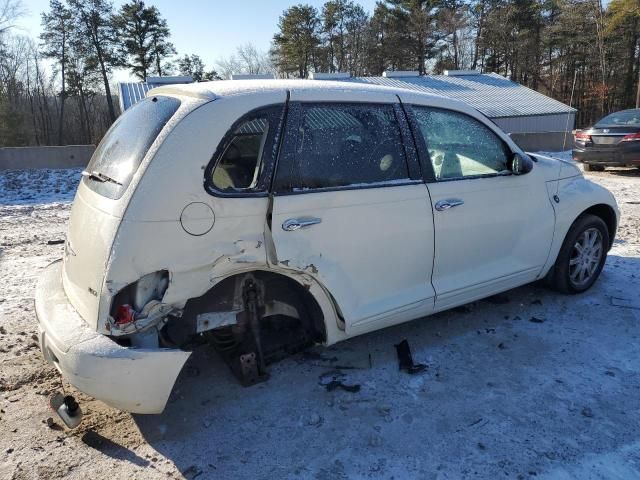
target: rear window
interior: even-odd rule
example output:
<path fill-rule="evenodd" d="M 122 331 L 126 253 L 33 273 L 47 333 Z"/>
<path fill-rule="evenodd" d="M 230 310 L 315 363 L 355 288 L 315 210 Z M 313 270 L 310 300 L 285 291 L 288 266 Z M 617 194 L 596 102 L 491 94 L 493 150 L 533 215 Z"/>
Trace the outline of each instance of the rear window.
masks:
<path fill-rule="evenodd" d="M 614 113 L 607 116 L 600 120 L 595 126 L 597 128 L 604 126 L 640 126 L 640 110 L 633 110 L 629 111 L 623 111 Z"/>
<path fill-rule="evenodd" d="M 158 96 L 144 99 L 130 108 L 117 119 L 99 144 L 83 174 L 85 184 L 95 192 L 112 199 L 119 199 L 126 189 L 147 151 L 162 129 L 180 106 L 180 101 L 174 98 Z"/>

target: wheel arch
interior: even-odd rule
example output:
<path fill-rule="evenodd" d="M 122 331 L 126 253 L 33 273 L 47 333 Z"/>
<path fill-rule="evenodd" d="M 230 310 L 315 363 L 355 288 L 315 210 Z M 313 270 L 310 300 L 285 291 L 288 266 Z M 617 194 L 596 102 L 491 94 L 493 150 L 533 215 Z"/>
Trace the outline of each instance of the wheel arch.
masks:
<path fill-rule="evenodd" d="M 614 210 L 610 205 L 602 203 L 592 205 L 592 206 L 586 209 L 578 215 L 572 224 L 585 214 L 590 214 L 601 218 L 607 226 L 609 237 L 609 242 L 608 249 L 612 248 L 617 226 L 617 216 Z"/>
<path fill-rule="evenodd" d="M 245 269 L 228 272 L 223 276 L 217 278 L 214 284 L 205 292 L 201 296 L 190 298 L 185 302 L 184 315 L 190 317 L 208 311 L 205 306 L 210 306 L 232 300 L 235 281 L 249 275 L 253 276 L 266 284 L 275 281 L 293 291 L 295 295 L 304 305 L 310 317 L 314 335 L 318 342 L 329 345 L 346 338 L 346 334 L 340 325 L 341 320 L 332 296 L 317 280 L 308 275 L 279 268 L 258 267 L 250 269 Z M 269 290 L 264 295 L 269 296 Z"/>

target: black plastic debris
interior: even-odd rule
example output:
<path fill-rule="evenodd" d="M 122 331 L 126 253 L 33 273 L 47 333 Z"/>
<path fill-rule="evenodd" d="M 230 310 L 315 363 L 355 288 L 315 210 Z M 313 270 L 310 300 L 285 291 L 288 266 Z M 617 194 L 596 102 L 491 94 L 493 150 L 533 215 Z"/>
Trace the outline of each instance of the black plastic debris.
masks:
<path fill-rule="evenodd" d="M 530 322 L 535 323 L 544 323 L 545 321 L 545 319 L 536 317 L 534 316 L 529 319 Z"/>
<path fill-rule="evenodd" d="M 55 245 L 64 244 L 65 242 L 65 240 L 63 239 L 57 239 L 55 240 L 49 240 L 47 241 L 47 245 Z"/>
<path fill-rule="evenodd" d="M 338 369 L 333 369 L 323 373 L 319 377 L 319 384 L 325 387 L 328 392 L 334 391 L 338 388 L 351 393 L 356 393 L 360 391 L 361 387 L 359 384 L 350 384 L 346 383 L 346 375 Z"/>
<path fill-rule="evenodd" d="M 405 339 L 395 346 L 397 353 L 399 364 L 399 369 L 405 371 L 410 374 L 414 374 L 419 373 L 423 371 L 427 368 L 427 364 L 415 364 L 413 360 L 409 345 L 407 340 Z"/>
<path fill-rule="evenodd" d="M 351 393 L 356 393 L 360 391 L 360 385 L 358 384 L 349 385 L 337 380 L 333 380 L 324 386 L 328 392 L 336 390 L 338 388 Z"/>

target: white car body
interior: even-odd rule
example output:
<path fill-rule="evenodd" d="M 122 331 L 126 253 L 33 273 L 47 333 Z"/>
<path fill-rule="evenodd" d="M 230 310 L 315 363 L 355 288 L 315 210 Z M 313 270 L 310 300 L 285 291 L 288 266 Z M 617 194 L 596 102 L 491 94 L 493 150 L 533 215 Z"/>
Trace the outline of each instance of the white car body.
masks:
<path fill-rule="evenodd" d="M 358 335 L 480 299 L 545 277 L 553 265 L 570 226 L 586 210 L 608 212 L 612 240 L 618 220 L 618 207 L 610 192 L 584 178 L 572 163 L 538 156 L 532 170 L 524 175 L 503 174 L 444 181 L 422 178 L 353 187 L 302 191 L 286 195 L 213 195 L 203 187 L 203 173 L 233 124 L 247 113 L 267 105 L 291 106 L 306 103 L 388 104 L 400 109 L 419 105 L 463 113 L 485 126 L 513 153 L 525 153 L 495 125 L 468 105 L 450 99 L 398 89 L 340 82 L 247 80 L 162 87 L 149 92 L 147 96 L 177 98 L 181 104 L 147 150 L 120 198 L 112 199 L 93 191 L 87 178 L 80 183 L 72 209 L 64 260 L 51 265 L 43 274 L 36 292 L 36 309 L 40 327 L 40 345 L 46 356 L 76 388 L 119 409 L 141 413 L 162 412 L 176 378 L 190 353 L 182 350 L 158 347 L 154 325 L 133 324 L 134 334 L 114 324 L 112 301 L 120 290 L 154 272 L 168 272 L 168 285 L 150 318 L 157 319 L 170 312 L 178 317 L 189 300 L 202 296 L 228 277 L 259 271 L 281 275 L 304 287 L 312 296 L 323 315 L 323 342 L 327 345 Z M 287 232 L 280 226 L 291 218 L 318 218 L 321 223 Z M 440 200 L 462 198 L 465 205 L 440 211 L 434 207 Z M 129 347 L 115 341 L 119 335 L 134 339 Z M 419 158 L 421 149 L 413 144 L 412 150 Z"/>

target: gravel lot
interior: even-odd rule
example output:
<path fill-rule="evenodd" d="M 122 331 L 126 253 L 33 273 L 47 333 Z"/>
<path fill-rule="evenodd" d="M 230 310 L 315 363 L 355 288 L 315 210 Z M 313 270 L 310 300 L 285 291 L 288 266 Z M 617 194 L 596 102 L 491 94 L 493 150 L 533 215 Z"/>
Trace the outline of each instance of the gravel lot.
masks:
<path fill-rule="evenodd" d="M 365 478 L 426 479 L 493 478 L 640 478 L 640 208 L 640 171 L 620 169 L 586 175 L 615 193 L 623 214 L 617 238 L 599 282 L 586 295 L 562 296 L 535 285 L 515 289 L 497 297 L 347 341 L 328 349 L 317 348 L 274 365 L 270 381 L 247 389 L 240 387 L 214 353 L 203 348 L 195 353 L 183 371 L 163 415 L 143 416 L 119 412 L 81 394 L 77 395 L 86 414 L 82 425 L 73 432 L 48 424 L 47 396 L 62 387 L 58 373 L 44 362 L 37 345 L 33 298 L 36 279 L 42 268 L 62 254 L 62 245 L 47 245 L 47 240 L 63 240 L 73 195 L 79 176 L 79 170 L 0 171 L 0 479 L 67 478 L 151 479 L 160 478 L 311 478 L 320 479 Z M 394 344 L 407 338 L 416 361 L 429 364 L 425 374 L 411 376 L 398 370 Z M 328 391 L 319 383 L 324 373 L 339 370 L 347 382 L 361 385 L 360 392 Z"/>

